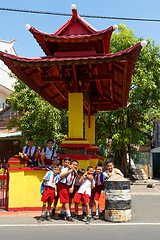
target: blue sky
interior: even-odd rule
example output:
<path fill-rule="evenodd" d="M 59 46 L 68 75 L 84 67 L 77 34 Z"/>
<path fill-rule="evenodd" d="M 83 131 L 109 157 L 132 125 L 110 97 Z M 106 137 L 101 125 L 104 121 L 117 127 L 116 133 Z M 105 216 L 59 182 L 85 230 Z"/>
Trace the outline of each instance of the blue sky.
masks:
<path fill-rule="evenodd" d="M 59 1 L 51 0 L 29 0 L 25 1 L 19 0 L 0 0 L 0 8 L 8 8 L 28 10 L 44 11 L 48 12 L 71 13 L 71 4 L 76 4 L 78 13 L 81 17 L 81 14 L 86 15 L 93 15 L 113 17 L 145 18 L 148 19 L 160 19 L 160 0 L 120 0 L 109 1 L 105 0 L 57 0 Z M 29 23 L 32 26 L 41 31 L 48 33 L 52 33 L 71 17 L 36 14 L 5 11 L 0 10 L 0 22 L 1 26 L 0 39 L 6 41 L 10 41 L 17 39 L 14 45 L 14 47 L 18 55 L 24 57 L 35 57 L 44 56 L 43 52 L 32 36 L 30 32 L 25 29 L 25 24 Z M 136 37 L 143 37 L 145 40 L 149 37 L 153 39 L 156 43 L 160 45 L 160 22 L 143 22 L 135 21 L 113 20 L 101 19 L 83 18 L 98 30 L 102 30 L 116 24 L 124 23 L 129 29 L 132 28 Z"/>

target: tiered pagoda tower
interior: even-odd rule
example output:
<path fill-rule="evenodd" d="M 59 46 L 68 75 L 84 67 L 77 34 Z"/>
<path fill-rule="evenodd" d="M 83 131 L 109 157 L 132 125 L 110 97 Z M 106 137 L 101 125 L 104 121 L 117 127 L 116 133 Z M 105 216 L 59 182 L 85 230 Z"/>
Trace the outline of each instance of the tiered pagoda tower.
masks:
<path fill-rule="evenodd" d="M 69 111 L 68 138 L 63 141 L 59 146 L 65 149 L 65 154 L 61 155 L 62 159 L 66 156 L 79 160 L 81 167 L 85 168 L 89 165 L 95 166 L 98 161 L 98 157 L 95 152 L 99 150 L 95 143 L 95 119 L 94 114 L 100 111 L 116 110 L 127 105 L 132 73 L 142 47 L 140 42 L 132 47 L 121 52 L 114 54 L 110 53 L 110 41 L 111 35 L 117 26 L 112 26 L 104 31 L 98 31 L 89 24 L 77 14 L 76 6 L 72 4 L 72 17 L 53 34 L 49 34 L 39 31 L 27 24 L 26 27 L 32 34 L 46 55 L 45 57 L 29 58 L 18 57 L 4 52 L 0 52 L 0 57 L 16 76 L 34 90 L 51 104 L 60 110 L 65 109 Z M 85 136 L 83 136 L 83 114 L 85 114 Z"/>

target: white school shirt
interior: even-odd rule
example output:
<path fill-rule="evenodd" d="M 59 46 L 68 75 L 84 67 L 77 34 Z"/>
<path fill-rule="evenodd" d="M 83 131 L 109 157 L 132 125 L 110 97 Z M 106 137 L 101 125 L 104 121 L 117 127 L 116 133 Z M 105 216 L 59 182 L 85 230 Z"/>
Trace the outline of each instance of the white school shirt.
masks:
<path fill-rule="evenodd" d="M 85 175 L 80 186 L 78 190 L 78 193 L 84 194 L 84 193 L 90 196 L 89 197 L 91 196 L 91 184 L 92 180 L 91 180 L 87 178 L 86 177 Z M 93 184 L 95 184 L 95 182 L 93 178 Z"/>
<path fill-rule="evenodd" d="M 107 171 L 109 170 L 106 171 L 107 175 L 107 177 L 109 177 L 108 173 L 111 173 L 113 175 L 118 174 L 122 174 L 120 175 L 124 176 L 122 172 L 118 169 L 117 168 L 113 168 L 112 171 L 112 172 Z"/>
<path fill-rule="evenodd" d="M 60 174 L 59 177 L 59 182 L 62 183 L 63 183 L 69 186 L 73 184 L 75 184 L 75 180 L 77 172 L 76 171 L 75 169 L 72 173 L 73 174 L 70 173 L 65 177 L 61 179 L 60 175 L 61 176 L 64 172 L 65 173 L 69 171 L 69 168 L 67 167 L 62 169 Z M 71 177 L 72 175 L 72 179 Z"/>
<path fill-rule="evenodd" d="M 43 180 L 48 179 L 49 178 L 49 181 L 45 181 L 45 186 L 49 186 L 50 187 L 55 188 L 55 185 L 58 181 L 58 176 L 54 175 L 54 172 L 52 171 L 48 171 L 43 178 Z M 50 175 L 50 178 L 48 176 Z"/>
<path fill-rule="evenodd" d="M 55 158 L 57 155 L 56 150 L 53 149 L 53 147 L 50 151 L 49 147 L 46 147 L 45 156 L 47 159 L 51 159 L 52 156 L 52 161 L 54 156 Z M 44 149 L 42 149 L 42 152 L 44 152 Z M 54 151 L 54 155 L 53 152 L 53 150 Z M 52 155 L 53 153 L 53 156 Z"/>
<path fill-rule="evenodd" d="M 101 178 L 101 174 L 96 175 L 98 174 L 96 172 L 95 174 L 95 178 L 94 176 L 95 184 L 96 185 L 101 185 L 102 185 Z M 103 183 L 105 179 L 109 177 L 108 176 L 106 172 L 103 172 Z M 96 181 L 97 177 L 98 176 L 98 184 L 97 183 Z"/>
<path fill-rule="evenodd" d="M 31 147 L 26 146 L 23 148 L 23 154 L 25 154 L 26 152 L 27 156 L 29 156 L 29 154 L 30 148 Z M 29 157 L 33 157 L 35 153 L 36 147 L 34 145 L 31 149 L 31 156 Z M 26 150 L 27 147 L 28 147 L 27 153 Z"/>

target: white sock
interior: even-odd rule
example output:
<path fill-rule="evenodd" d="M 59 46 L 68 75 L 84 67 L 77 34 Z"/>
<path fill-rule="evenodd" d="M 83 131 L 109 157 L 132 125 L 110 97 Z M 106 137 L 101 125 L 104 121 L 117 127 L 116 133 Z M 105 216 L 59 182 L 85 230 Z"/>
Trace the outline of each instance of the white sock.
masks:
<path fill-rule="evenodd" d="M 67 217 L 71 216 L 70 209 L 67 209 L 66 212 Z"/>
<path fill-rule="evenodd" d="M 45 211 L 42 211 L 42 216 L 45 216 Z"/>
<path fill-rule="evenodd" d="M 96 207 L 96 215 L 99 215 L 99 207 Z"/>
<path fill-rule="evenodd" d="M 50 210 L 47 210 L 47 216 L 50 215 Z"/>
<path fill-rule="evenodd" d="M 92 215 L 92 208 L 90 208 L 90 215 Z"/>
<path fill-rule="evenodd" d="M 64 213 L 64 209 L 62 208 L 61 207 L 60 214 L 63 214 Z"/>

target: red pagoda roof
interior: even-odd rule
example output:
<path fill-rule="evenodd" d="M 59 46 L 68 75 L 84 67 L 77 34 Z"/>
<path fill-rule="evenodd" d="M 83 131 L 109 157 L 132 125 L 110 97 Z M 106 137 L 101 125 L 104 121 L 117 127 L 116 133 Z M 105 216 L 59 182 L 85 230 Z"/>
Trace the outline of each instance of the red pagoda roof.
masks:
<path fill-rule="evenodd" d="M 15 56 L 4 52 L 0 52 L 0 58 L 15 74 L 19 78 L 40 95 L 58 109 L 68 109 L 68 92 L 84 92 L 84 112 L 96 113 L 98 111 L 104 111 L 118 109 L 127 105 L 132 73 L 141 49 L 141 43 L 139 43 L 134 46 L 121 52 L 113 54 L 96 54 L 92 56 L 66 57 L 56 57 L 52 56 L 33 58 L 24 58 Z"/>
<path fill-rule="evenodd" d="M 48 34 L 40 31 L 31 26 L 29 30 L 33 35 L 33 36 L 47 56 L 55 55 L 56 52 L 61 53 L 61 56 L 63 56 L 63 52 L 77 51 L 89 51 L 93 50 L 97 53 L 109 53 L 110 44 L 110 40 L 112 32 L 115 30 L 113 26 L 107 29 L 102 31 L 98 31 L 95 29 L 77 14 L 77 9 L 73 9 L 72 12 L 73 12 L 73 16 L 63 25 L 55 32 L 52 34 Z"/>

